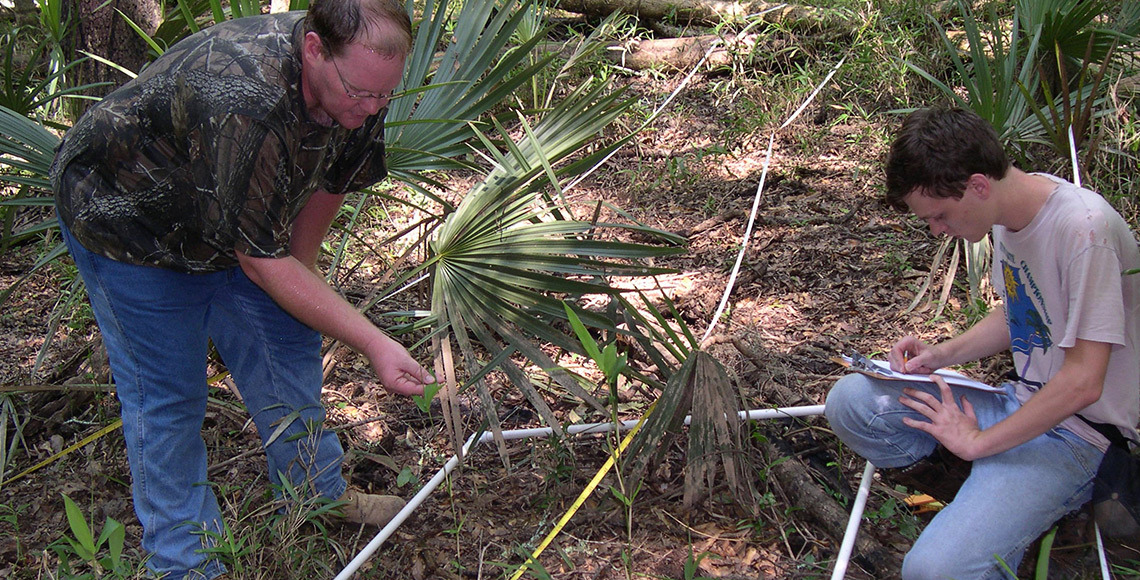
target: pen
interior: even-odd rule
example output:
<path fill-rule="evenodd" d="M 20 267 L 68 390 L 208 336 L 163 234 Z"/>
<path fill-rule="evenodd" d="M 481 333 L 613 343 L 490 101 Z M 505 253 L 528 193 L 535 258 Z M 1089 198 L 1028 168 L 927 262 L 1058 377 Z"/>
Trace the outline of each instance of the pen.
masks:
<path fill-rule="evenodd" d="M 903 369 L 901 369 L 905 372 L 909 372 L 908 366 L 909 358 L 909 351 L 904 350 L 903 355 Z"/>

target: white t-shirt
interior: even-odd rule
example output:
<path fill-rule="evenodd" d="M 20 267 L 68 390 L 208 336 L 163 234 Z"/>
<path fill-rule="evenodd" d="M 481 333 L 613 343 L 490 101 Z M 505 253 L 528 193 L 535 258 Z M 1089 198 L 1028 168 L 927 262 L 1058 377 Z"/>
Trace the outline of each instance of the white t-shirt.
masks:
<path fill-rule="evenodd" d="M 1016 232 L 994 225 L 993 281 L 1004 300 L 1015 369 L 1022 381 L 1017 385 L 1017 396 L 1023 403 L 1059 371 L 1064 360 L 1063 348 L 1073 347 L 1077 338 L 1113 344 L 1101 399 L 1079 412 L 1089 420 L 1124 427 L 1126 435 L 1134 438 L 1140 412 L 1140 274 L 1122 275 L 1124 271 L 1140 268 L 1140 252 L 1130 227 L 1102 196 L 1051 175 L 1037 174 L 1056 182 L 1057 187 L 1028 226 Z M 1103 450 L 1108 446 L 1103 437 L 1077 417 L 1071 417 L 1060 424 Z"/>

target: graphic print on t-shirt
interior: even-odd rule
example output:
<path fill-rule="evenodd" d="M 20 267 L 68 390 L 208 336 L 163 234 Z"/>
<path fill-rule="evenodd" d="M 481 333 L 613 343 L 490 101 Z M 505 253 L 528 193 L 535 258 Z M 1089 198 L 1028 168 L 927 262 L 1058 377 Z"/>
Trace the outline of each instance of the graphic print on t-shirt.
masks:
<path fill-rule="evenodd" d="M 1011 349 L 1014 353 L 1020 353 L 1026 355 L 1025 364 L 1018 372 L 1024 377 L 1031 361 L 1033 350 L 1038 348 L 1046 353 L 1053 344 L 1048 326 L 1038 308 L 1038 303 L 1031 298 L 1031 292 L 1026 290 L 1032 285 L 1032 277 L 1026 273 L 1027 284 L 1022 275 L 1023 271 L 1002 259 L 1002 270 L 1006 293 L 1006 315 L 1010 331 Z"/>

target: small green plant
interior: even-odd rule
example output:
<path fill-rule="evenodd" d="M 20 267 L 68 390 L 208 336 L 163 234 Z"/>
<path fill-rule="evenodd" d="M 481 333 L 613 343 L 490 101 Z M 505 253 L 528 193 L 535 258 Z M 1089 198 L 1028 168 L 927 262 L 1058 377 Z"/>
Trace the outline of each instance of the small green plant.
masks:
<path fill-rule="evenodd" d="M 900 276 L 904 275 L 913 269 L 910 263 L 910 256 L 902 250 L 891 249 L 884 254 L 885 269 Z"/>
<path fill-rule="evenodd" d="M 1127 578 L 1140 577 L 1140 560 L 1129 559 L 1122 563 L 1113 563 L 1111 566 L 1112 572 L 1114 572 L 1118 578 Z"/>
<path fill-rule="evenodd" d="M 339 544 L 335 536 L 331 535 L 326 525 L 329 519 L 339 517 L 337 510 L 343 503 L 316 496 L 309 483 L 294 485 L 280 472 L 277 479 L 284 483 L 268 488 L 242 485 L 232 486 L 218 486 L 215 492 L 223 508 L 225 526 L 208 530 L 198 529 L 206 557 L 225 565 L 229 571 L 229 577 L 256 580 L 271 578 L 326 578 L 334 576 L 340 568 L 334 568 L 349 548 Z"/>
<path fill-rule="evenodd" d="M 870 520 L 896 528 L 903 537 L 913 540 L 919 536 L 918 518 L 908 510 L 900 508 L 896 499 L 888 496 L 877 509 L 865 511 L 864 517 Z"/>
<path fill-rule="evenodd" d="M 635 512 L 634 509 L 634 501 L 636 497 L 641 489 L 642 481 L 639 480 L 632 483 L 632 486 L 628 485 L 619 470 L 617 473 L 618 485 L 614 485 L 610 486 L 611 495 L 620 503 L 623 510 L 627 538 L 631 541 L 633 540 L 633 529 Z"/>
<path fill-rule="evenodd" d="M 82 511 L 69 496 L 63 495 L 66 516 L 69 524 L 71 536 L 66 536 L 49 546 L 59 558 L 59 576 L 81 580 L 106 577 L 121 578 L 131 575 L 131 569 L 122 558 L 126 529 L 121 523 L 108 516 L 97 539 Z M 76 572 L 76 566 L 90 569 L 90 571 Z"/>
<path fill-rule="evenodd" d="M 31 418 L 28 414 L 22 414 L 16 405 L 17 399 L 12 393 L 1 393 L 0 398 L 0 483 L 8 480 L 8 468 L 12 463 L 15 456 L 23 442 L 23 428 Z"/>
<path fill-rule="evenodd" d="M 440 389 L 441 385 L 437 382 L 425 386 L 423 395 L 413 395 L 412 398 L 418 408 L 425 414 L 430 414 L 430 408 L 431 402 Z"/>
<path fill-rule="evenodd" d="M 618 356 L 615 343 L 611 342 L 601 349 L 596 341 L 590 334 L 575 311 L 568 304 L 564 304 L 565 311 L 572 328 L 587 354 L 598 366 L 604 375 L 606 382 L 610 387 L 612 396 L 616 398 L 616 389 L 618 381 L 625 368 L 627 359 L 625 354 Z"/>
<path fill-rule="evenodd" d="M 990 312 L 990 304 L 985 300 L 978 298 L 970 298 L 962 309 L 962 311 L 966 319 L 967 326 L 972 326 L 986 317 Z"/>
<path fill-rule="evenodd" d="M 706 558 L 710 556 L 717 556 L 704 551 L 700 554 L 694 554 L 690 543 L 689 552 L 684 563 L 684 580 L 713 580 L 709 577 L 696 575 L 699 570 L 700 563 Z"/>
<path fill-rule="evenodd" d="M 7 504 L 0 504 L 0 530 L 5 527 L 10 528 L 10 532 L 4 532 L 0 534 L 12 538 L 17 562 L 22 560 L 24 550 L 20 538 L 19 519 L 22 513 L 27 509 L 27 505 L 13 507 Z"/>
<path fill-rule="evenodd" d="M 1053 543 L 1059 527 L 1055 526 L 1050 530 L 1041 538 L 1040 547 L 1033 576 L 1033 580 L 1048 580 L 1049 561 L 1051 554 Z M 995 554 L 994 557 L 997 561 L 1000 567 L 1004 570 L 1012 577 L 1017 577 L 1016 571 L 1011 570 L 1007 563 L 1001 558 Z"/>
<path fill-rule="evenodd" d="M 207 559 L 219 561 L 237 577 L 242 577 L 245 571 L 244 558 L 262 549 L 262 546 L 253 535 L 249 535 L 237 533 L 224 521 L 222 521 L 222 532 L 205 529 L 200 529 L 194 533 L 201 534 L 203 546 L 201 552 L 206 555 Z"/>
<path fill-rule="evenodd" d="M 552 437 L 545 439 L 549 447 L 549 452 L 542 455 L 540 460 L 544 465 L 544 472 L 548 473 L 547 484 L 553 484 L 565 483 L 571 481 L 575 469 L 574 456 L 570 449 L 561 438 Z"/>
<path fill-rule="evenodd" d="M 600 350 L 598 344 L 585 327 L 578 316 L 567 302 L 563 304 L 569 321 L 588 356 L 595 362 L 604 375 L 605 381 L 609 388 L 610 398 L 611 419 L 615 424 L 619 421 L 618 412 L 618 386 L 627 365 L 627 355 L 617 353 L 616 341 L 612 341 Z M 627 534 L 632 540 L 633 513 L 633 502 L 641 487 L 640 480 L 634 483 L 628 488 L 620 470 L 617 470 L 617 485 L 610 487 L 611 494 L 621 503 L 624 510 Z M 613 445 L 610 450 L 616 461 L 618 454 L 617 445 Z"/>
<path fill-rule="evenodd" d="M 525 546 L 517 545 L 511 550 L 517 555 L 522 557 L 525 561 L 523 565 L 528 573 L 534 578 L 538 580 L 550 580 L 554 579 L 541 563 L 534 559 L 530 558 L 530 550 Z M 490 561 L 489 564 L 500 567 L 507 571 L 518 571 L 519 565 L 496 561 Z"/>
<path fill-rule="evenodd" d="M 697 178 L 690 166 L 686 155 L 670 156 L 666 162 L 666 170 L 668 174 L 670 183 L 674 187 L 685 187 L 690 186 L 695 182 Z"/>
<path fill-rule="evenodd" d="M 404 466 L 397 475 L 396 482 L 397 487 L 403 488 L 405 486 L 411 484 L 418 484 L 419 480 L 414 471 L 409 466 Z"/>

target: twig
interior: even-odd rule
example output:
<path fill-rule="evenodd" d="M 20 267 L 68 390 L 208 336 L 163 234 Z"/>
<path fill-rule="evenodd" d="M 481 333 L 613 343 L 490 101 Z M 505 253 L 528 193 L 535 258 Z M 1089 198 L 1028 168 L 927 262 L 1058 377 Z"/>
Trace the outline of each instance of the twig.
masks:
<path fill-rule="evenodd" d="M 260 446 L 259 447 L 243 452 L 235 456 L 211 466 L 208 470 L 208 472 L 211 476 L 217 473 L 221 470 L 235 463 L 249 458 L 263 451 Z"/>

